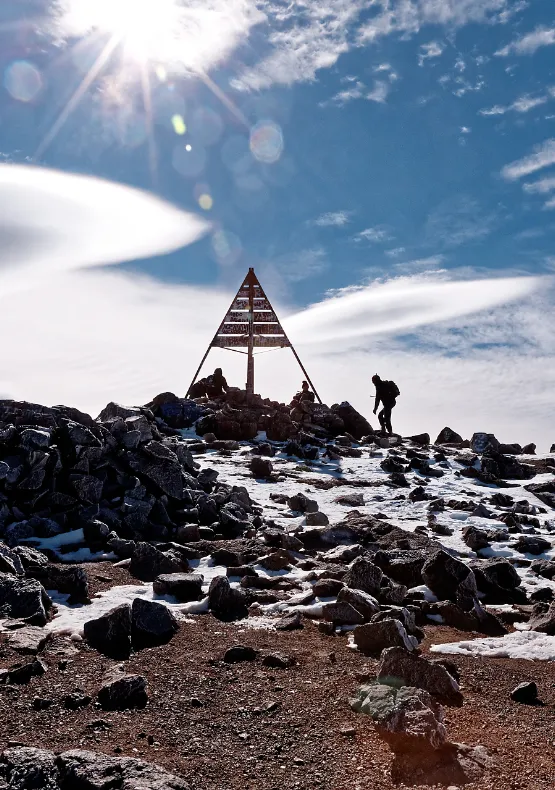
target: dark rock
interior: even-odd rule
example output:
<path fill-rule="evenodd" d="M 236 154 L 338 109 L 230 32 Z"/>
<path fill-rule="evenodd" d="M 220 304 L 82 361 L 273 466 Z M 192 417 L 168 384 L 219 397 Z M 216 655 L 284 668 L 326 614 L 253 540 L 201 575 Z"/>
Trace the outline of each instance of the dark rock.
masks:
<path fill-rule="evenodd" d="M 288 499 L 287 502 L 288 507 L 293 511 L 303 513 L 313 513 L 318 511 L 319 509 L 318 503 L 314 500 L 310 499 L 303 494 L 299 493 Z"/>
<path fill-rule="evenodd" d="M 551 580 L 555 578 L 555 561 L 545 560 L 534 560 L 531 565 L 531 570 L 535 573 L 543 577 Z"/>
<path fill-rule="evenodd" d="M 131 627 L 132 623 L 131 608 L 130 604 L 122 604 L 99 618 L 88 621 L 84 624 L 84 636 L 89 645 L 105 655 L 116 659 L 129 658 L 131 650 Z"/>
<path fill-rule="evenodd" d="M 377 682 L 398 687 L 405 686 L 410 686 L 426 690 L 443 704 L 455 706 L 462 706 L 463 699 L 458 683 L 444 667 L 407 651 L 401 647 L 392 647 L 383 651 L 377 677 Z"/>
<path fill-rule="evenodd" d="M 353 589 L 344 586 L 339 592 L 337 599 L 337 603 L 346 603 L 351 605 L 363 618 L 363 622 L 369 621 L 379 610 L 379 603 L 373 596 L 361 590 Z"/>
<path fill-rule="evenodd" d="M 410 501 L 415 502 L 425 501 L 433 499 L 432 495 L 426 493 L 425 489 L 421 486 L 418 486 L 410 492 L 408 496 Z"/>
<path fill-rule="evenodd" d="M 14 631 L 6 633 L 6 642 L 9 648 L 19 653 L 35 655 L 43 650 L 46 645 L 53 637 L 52 632 L 45 631 L 44 628 L 32 626 L 25 626 Z"/>
<path fill-rule="evenodd" d="M 65 695 L 63 699 L 63 704 L 66 709 L 75 711 L 83 708 L 88 706 L 92 700 L 92 697 L 76 692 Z"/>
<path fill-rule="evenodd" d="M 350 493 L 338 496 L 335 500 L 336 503 L 343 506 L 356 508 L 365 505 L 364 496 L 362 493 Z"/>
<path fill-rule="evenodd" d="M 546 611 L 535 613 L 529 621 L 529 626 L 530 630 L 546 634 L 550 636 L 555 636 L 555 604 L 552 603 Z M 543 604 L 537 604 L 538 608 Z"/>
<path fill-rule="evenodd" d="M 287 669 L 295 664 L 295 660 L 294 658 L 281 653 L 272 653 L 264 656 L 262 660 L 262 664 L 270 668 Z"/>
<path fill-rule="evenodd" d="M 471 447 L 473 452 L 480 454 L 484 453 L 486 450 L 491 448 L 497 450 L 499 446 L 499 442 L 493 434 L 481 433 L 474 433 L 471 440 Z"/>
<path fill-rule="evenodd" d="M 475 578 L 471 569 L 461 561 L 456 559 L 443 550 L 439 550 L 425 563 L 422 569 L 422 578 L 424 582 L 440 600 L 449 600 L 463 604 L 463 608 L 470 609 L 477 594 L 477 590 Z"/>
<path fill-rule="evenodd" d="M 384 573 L 399 584 L 403 584 L 410 588 L 418 586 L 422 584 L 422 569 L 427 559 L 427 555 L 426 551 L 393 549 L 388 551 L 379 551 L 375 553 L 372 561 L 376 565 L 381 568 Z"/>
<path fill-rule="evenodd" d="M 329 578 L 323 578 L 325 579 L 320 579 L 313 584 L 313 594 L 321 598 L 337 596 L 340 591 L 344 586 L 343 581 Z"/>
<path fill-rule="evenodd" d="M 356 590 L 361 590 L 375 597 L 379 597 L 383 573 L 381 569 L 369 560 L 363 557 L 357 557 L 347 572 L 343 580 L 346 586 Z"/>
<path fill-rule="evenodd" d="M 329 525 L 329 519 L 327 515 L 320 511 L 312 513 L 306 513 L 306 525 L 316 527 L 321 526 L 325 526 Z"/>
<path fill-rule="evenodd" d="M 162 604 L 140 598 L 133 599 L 131 615 L 132 619 L 131 632 L 132 646 L 137 649 L 165 644 L 170 641 L 173 636 L 179 629 L 178 621 L 169 609 Z"/>
<path fill-rule="evenodd" d="M 226 650 L 223 659 L 225 663 L 234 664 L 232 663 L 249 662 L 254 661 L 257 657 L 258 651 L 251 647 L 241 645 L 237 645 Z"/>
<path fill-rule="evenodd" d="M 70 595 L 69 603 L 90 603 L 89 595 L 88 578 L 86 570 L 79 566 L 61 566 L 49 564 L 48 565 L 30 566 L 27 570 L 27 575 L 32 578 L 37 579 L 42 584 L 45 589 L 56 590 L 61 593 Z"/>
<path fill-rule="evenodd" d="M 426 446 L 430 444 L 430 435 L 427 433 L 421 433 L 423 434 L 414 435 L 406 438 L 410 441 L 414 443 L 422 446 Z"/>
<path fill-rule="evenodd" d="M 33 677 L 38 677 L 44 675 L 47 669 L 46 665 L 39 659 L 34 660 L 22 665 L 17 665 L 3 672 L 0 676 L 0 682 L 10 684 L 25 685 L 29 683 Z"/>
<path fill-rule="evenodd" d="M 267 458 L 263 458 L 256 455 L 251 459 L 250 466 L 250 470 L 255 478 L 266 479 L 270 478 L 273 472 L 273 466 L 271 461 Z"/>
<path fill-rule="evenodd" d="M 531 443 L 522 447 L 522 454 L 536 455 L 536 445 L 537 444 Z"/>
<path fill-rule="evenodd" d="M 457 433 L 448 427 L 446 427 L 441 431 L 436 440 L 435 444 L 460 444 L 463 442 L 463 438 Z"/>
<path fill-rule="evenodd" d="M 549 507 L 555 509 L 555 481 L 550 480 L 542 483 L 535 483 L 525 486 L 526 490 L 535 495 L 538 499 Z"/>
<path fill-rule="evenodd" d="M 395 619 L 387 619 L 382 621 L 374 623 L 369 623 L 355 627 L 353 634 L 355 643 L 359 651 L 366 655 L 371 655 L 379 653 L 386 648 L 393 647 L 402 647 L 410 651 L 415 649 L 417 641 L 414 637 L 408 635 L 404 627 L 401 622 Z"/>
<path fill-rule="evenodd" d="M 59 774 L 56 755 L 51 752 L 36 748 L 20 746 L 6 749 L 0 757 L 0 774 L 4 787 L 13 790 L 59 790 Z"/>
<path fill-rule="evenodd" d="M 538 689 L 535 682 L 523 682 L 516 687 L 510 694 L 511 698 L 515 701 L 522 704 L 535 705 L 538 703 Z"/>
<path fill-rule="evenodd" d="M 302 629 L 304 628 L 300 612 L 294 612 L 294 613 L 283 615 L 278 621 L 276 625 L 276 630 L 281 631 L 290 631 Z"/>
<path fill-rule="evenodd" d="M 136 545 L 135 550 L 131 558 L 130 571 L 135 577 L 144 581 L 153 581 L 159 576 L 163 574 L 184 573 L 188 568 L 188 561 L 181 555 L 174 551 L 163 552 L 148 543 L 141 542 Z"/>
<path fill-rule="evenodd" d="M 539 536 L 529 535 L 520 535 L 517 541 L 511 545 L 512 548 L 520 553 L 525 554 L 539 555 L 552 548 L 552 542 L 545 539 Z"/>
<path fill-rule="evenodd" d="M 98 693 L 98 702 L 103 710 L 123 710 L 137 708 L 144 708 L 148 702 L 147 687 L 147 682 L 145 678 L 139 675 L 127 674 L 123 675 L 115 674 L 106 679 L 104 684 Z"/>
<path fill-rule="evenodd" d="M 60 790 L 190 790 L 189 784 L 156 765 L 127 757 L 112 757 L 82 750 L 74 750 L 62 754 L 58 759 L 61 777 Z M 55 785 L 51 790 L 58 790 Z"/>
<path fill-rule="evenodd" d="M 365 622 L 365 618 L 360 612 L 356 610 L 352 604 L 344 601 L 335 603 L 330 603 L 323 606 L 323 615 L 324 619 L 333 622 L 334 624 L 355 625 L 361 624 Z"/>
<path fill-rule="evenodd" d="M 240 590 L 232 588 L 227 577 L 219 576 L 211 580 L 208 594 L 209 600 L 209 607 L 213 614 L 220 619 L 226 621 L 231 621 L 241 619 L 248 615 L 247 604 L 247 600 L 244 593 Z"/>
<path fill-rule="evenodd" d="M 482 549 L 490 547 L 489 537 L 487 532 L 472 525 L 463 528 L 462 533 L 463 540 L 472 550 L 476 552 Z"/>
<path fill-rule="evenodd" d="M 330 408 L 333 414 L 340 418 L 346 431 L 353 437 L 358 440 L 365 436 L 373 434 L 373 430 L 368 421 L 347 402 L 339 404 L 335 404 Z"/>
<path fill-rule="evenodd" d="M 478 589 L 484 595 L 483 602 L 487 604 L 503 604 L 507 603 L 526 604 L 526 592 L 520 587 L 521 579 L 515 568 L 509 561 L 502 558 L 492 558 L 485 560 L 472 560 L 470 566 L 474 572 Z"/>
<path fill-rule="evenodd" d="M 199 600 L 202 596 L 202 590 L 203 578 L 201 574 L 185 573 L 173 573 L 169 574 L 162 574 L 155 579 L 153 585 L 154 592 L 158 595 L 167 595 L 175 597 L 180 602 L 187 602 Z"/>
<path fill-rule="evenodd" d="M 0 573 L 0 617 L 5 618 L 23 619 L 31 625 L 44 626 L 48 620 L 48 614 L 52 606 L 52 602 L 42 585 L 37 580 L 20 578 L 4 573 Z"/>

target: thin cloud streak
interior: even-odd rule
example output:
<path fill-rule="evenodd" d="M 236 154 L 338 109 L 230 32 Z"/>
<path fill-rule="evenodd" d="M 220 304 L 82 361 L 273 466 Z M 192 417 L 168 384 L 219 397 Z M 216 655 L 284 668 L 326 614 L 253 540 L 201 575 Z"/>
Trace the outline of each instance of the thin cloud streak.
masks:
<path fill-rule="evenodd" d="M 530 175 L 554 164 L 555 164 L 555 139 L 551 138 L 536 146 L 532 154 L 530 154 L 503 167 L 500 175 L 507 180 L 517 180 L 525 176 Z"/>
<path fill-rule="evenodd" d="M 555 44 L 555 27 L 551 28 L 543 26 L 538 26 L 535 30 L 523 35 L 496 52 L 495 55 L 502 57 L 506 57 L 512 54 L 517 55 L 532 55 L 536 53 L 538 49 Z"/>

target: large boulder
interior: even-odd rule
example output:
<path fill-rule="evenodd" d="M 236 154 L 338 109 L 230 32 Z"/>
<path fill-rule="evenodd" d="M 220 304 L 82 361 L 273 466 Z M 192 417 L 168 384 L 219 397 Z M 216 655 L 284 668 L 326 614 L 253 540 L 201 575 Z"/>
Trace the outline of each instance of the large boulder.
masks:
<path fill-rule="evenodd" d="M 84 790 L 190 790 L 189 785 L 178 777 L 169 773 L 158 765 L 127 757 L 110 757 L 105 754 L 76 749 L 57 755 L 50 751 L 28 747 L 16 747 L 5 750 L 0 757 L 0 774 L 3 785 L 11 790 Z"/>
<path fill-rule="evenodd" d="M 444 745 L 447 739 L 447 733 L 441 709 L 433 700 L 430 694 L 425 690 L 408 686 L 396 687 L 383 684 L 373 684 L 359 688 L 356 696 L 351 702 L 351 706 L 355 711 L 371 716 L 378 731 L 394 752 L 426 751 L 430 749 L 437 749 Z"/>
<path fill-rule="evenodd" d="M 439 663 L 430 661 L 400 647 L 392 647 L 383 651 L 377 677 L 378 682 L 398 687 L 411 686 L 426 690 L 440 702 L 447 705 L 458 706 L 462 705 L 463 698 L 457 682 L 451 675 L 444 666 Z"/>
<path fill-rule="evenodd" d="M 174 615 L 165 605 L 140 598 L 134 598 L 132 605 L 132 613 L 131 637 L 133 647 L 137 649 L 165 644 L 170 641 L 173 636 L 179 629 L 179 625 Z"/>
<path fill-rule="evenodd" d="M 550 636 L 555 636 L 555 603 L 553 603 L 544 611 L 540 611 L 534 614 L 530 620 L 529 623 L 530 630 L 546 634 Z"/>
<path fill-rule="evenodd" d="M 162 596 L 172 596 L 180 602 L 187 602 L 199 600 L 202 596 L 202 592 L 203 576 L 199 574 L 187 573 L 171 573 L 159 575 L 154 581 L 153 589 L 156 594 Z"/>
<path fill-rule="evenodd" d="M 359 650 L 366 655 L 380 654 L 382 650 L 391 647 L 401 647 L 409 651 L 415 650 L 417 646 L 418 642 L 416 638 L 407 634 L 406 630 L 400 621 L 396 619 L 387 619 L 377 622 L 373 622 L 355 627 L 353 632 L 354 642 Z"/>
<path fill-rule="evenodd" d="M 362 615 L 364 621 L 368 621 L 380 610 L 380 606 L 377 600 L 371 595 L 361 590 L 354 589 L 344 586 L 339 592 L 337 598 L 337 602 L 350 604 L 354 609 Z"/>
<path fill-rule="evenodd" d="M 132 624 L 131 607 L 128 603 L 116 607 L 101 617 L 87 621 L 84 625 L 84 637 L 89 645 L 105 655 L 119 660 L 129 658 L 131 651 L 131 632 Z"/>
<path fill-rule="evenodd" d="M 185 557 L 176 551 L 170 550 L 164 552 L 145 542 L 140 542 L 136 546 L 132 556 L 129 571 L 137 578 L 149 582 L 153 581 L 159 576 L 163 574 L 183 573 L 189 568 L 188 563 Z"/>
<path fill-rule="evenodd" d="M 184 485 L 182 468 L 176 455 L 162 443 L 155 441 L 151 441 L 143 446 L 140 451 L 129 451 L 125 457 L 129 466 L 140 479 L 153 486 L 164 494 L 177 500 L 182 500 Z"/>
<path fill-rule="evenodd" d="M 332 413 L 338 416 L 343 422 L 345 431 L 358 440 L 366 436 L 372 435 L 374 432 L 369 422 L 347 402 L 343 402 L 340 404 L 334 404 L 331 408 Z"/>
<path fill-rule="evenodd" d="M 537 472 L 536 468 L 530 464 L 522 464 L 513 455 L 505 455 L 490 447 L 485 450 L 482 456 L 481 463 L 481 469 L 482 473 L 492 478 L 498 478 L 502 480 L 527 480 L 536 476 Z"/>
<path fill-rule="evenodd" d="M 422 578 L 424 582 L 440 600 L 450 600 L 458 603 L 465 609 L 470 609 L 477 595 L 476 581 L 472 570 L 464 563 L 453 557 L 443 550 L 439 550 L 425 563 L 422 569 Z"/>
<path fill-rule="evenodd" d="M 410 588 L 418 586 L 422 584 L 422 569 L 429 555 L 426 551 L 414 549 L 412 550 L 393 549 L 389 550 L 381 550 L 375 553 L 372 559 L 373 563 L 382 569 L 385 574 L 393 580 Z"/>
<path fill-rule="evenodd" d="M 0 572 L 0 618 L 13 618 L 25 620 L 29 625 L 44 626 L 47 622 L 49 613 L 52 607 L 52 602 L 42 585 L 36 579 L 26 579 Z"/>
<path fill-rule="evenodd" d="M 527 600 L 526 592 L 521 586 L 521 579 L 516 569 L 509 561 L 502 558 L 493 558 L 485 560 L 474 560 L 469 563 L 474 573 L 478 590 L 483 594 L 483 604 L 505 604 L 509 603 L 520 604 L 526 604 Z"/>
<path fill-rule="evenodd" d="M 436 440 L 435 444 L 463 444 L 463 438 L 457 433 L 448 427 L 445 427 L 439 434 Z"/>
<path fill-rule="evenodd" d="M 231 621 L 241 619 L 248 615 L 247 603 L 247 599 L 244 593 L 240 590 L 231 587 L 228 577 L 218 576 L 211 581 L 208 594 L 209 602 L 209 608 L 217 618 L 226 621 Z"/>
<path fill-rule="evenodd" d="M 380 568 L 365 557 L 358 557 L 352 564 L 343 580 L 347 587 L 365 592 L 374 597 L 379 597 L 383 573 Z"/>
<path fill-rule="evenodd" d="M 484 453 L 486 450 L 491 449 L 497 450 L 499 447 L 499 442 L 494 435 L 482 432 L 473 433 L 471 440 L 471 448 L 473 452 L 480 454 Z"/>
<path fill-rule="evenodd" d="M 526 490 L 535 495 L 538 499 L 549 507 L 555 509 L 555 480 L 550 480 L 542 483 L 535 483 L 525 486 Z"/>
<path fill-rule="evenodd" d="M 348 625 L 356 625 L 364 623 L 366 619 L 353 605 L 345 601 L 338 601 L 334 603 L 325 604 L 323 607 L 323 618 L 335 624 Z"/>

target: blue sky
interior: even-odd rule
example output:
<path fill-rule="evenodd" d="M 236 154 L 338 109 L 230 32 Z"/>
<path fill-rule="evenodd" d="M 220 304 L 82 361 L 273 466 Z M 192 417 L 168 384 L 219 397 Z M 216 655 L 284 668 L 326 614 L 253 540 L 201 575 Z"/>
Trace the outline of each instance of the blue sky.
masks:
<path fill-rule="evenodd" d="M 406 378 L 409 390 L 430 386 L 417 376 L 424 365 L 448 385 L 439 401 L 467 398 L 467 377 L 492 380 L 497 390 L 484 393 L 465 419 L 469 424 L 478 407 L 487 419 L 508 432 L 512 418 L 510 397 L 499 417 L 499 391 L 511 369 L 510 388 L 523 388 L 529 431 L 548 431 L 551 407 L 541 393 L 549 386 L 552 274 L 555 269 L 555 10 L 550 0 L 314 0 L 286 5 L 272 0 L 213 0 L 200 6 L 176 0 L 16 0 L 5 0 L 0 9 L 0 151 L 7 162 L 27 163 L 105 178 L 154 193 L 211 224 L 200 239 L 168 255 L 127 261 L 95 275 L 100 290 L 114 276 L 131 288 L 148 280 L 153 293 L 202 295 L 216 311 L 252 265 L 285 314 L 348 297 L 354 288 L 370 296 L 349 342 L 305 351 L 324 380 L 337 358 L 372 367 L 348 380 L 360 403 L 374 367 L 385 365 L 388 377 Z M 395 291 L 395 317 L 411 306 L 411 288 L 448 284 L 449 314 L 435 315 L 435 290 L 423 307 L 421 320 L 367 325 L 369 312 L 380 312 Z M 402 418 L 407 430 L 423 407 L 417 395 Z M 53 387 L 38 395 L 80 398 L 80 392 Z M 464 388 L 454 377 L 453 359 L 468 367 Z M 297 317 L 299 343 L 305 341 L 311 323 Z M 70 114 L 71 98 L 83 83 L 88 86 Z M 191 306 L 179 328 L 200 320 Z M 328 400 L 341 397 L 334 372 Z M 4 388 L 20 390 L 27 378 L 17 378 Z M 475 283 L 471 291 L 457 291 L 456 284 Z M 148 388 L 146 380 L 137 387 L 137 399 Z"/>

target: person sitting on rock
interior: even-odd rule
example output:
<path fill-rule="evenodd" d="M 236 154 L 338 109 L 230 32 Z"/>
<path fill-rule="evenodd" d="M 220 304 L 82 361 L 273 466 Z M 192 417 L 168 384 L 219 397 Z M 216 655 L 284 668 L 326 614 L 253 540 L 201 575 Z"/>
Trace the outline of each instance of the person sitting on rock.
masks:
<path fill-rule="evenodd" d="M 210 398 L 219 398 L 223 396 L 224 392 L 228 392 L 228 385 L 221 368 L 217 368 L 212 375 L 208 376 L 206 380 L 206 386 L 207 396 Z"/>
<path fill-rule="evenodd" d="M 294 422 L 301 422 L 310 423 L 314 405 L 315 399 L 314 393 L 310 391 L 308 383 L 309 382 L 303 381 L 301 391 L 297 393 L 292 400 L 291 405 L 291 410 L 290 414 L 291 418 Z"/>
<path fill-rule="evenodd" d="M 378 414 L 378 418 L 383 432 L 390 435 L 393 433 L 391 422 L 391 413 L 396 404 L 396 399 L 400 394 L 398 387 L 393 381 L 382 380 L 377 373 L 372 377 L 372 381 L 376 389 L 375 402 L 373 413 L 376 414 L 381 401 L 383 408 Z"/>

